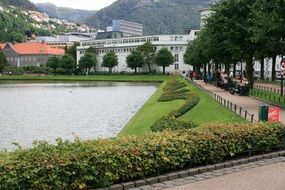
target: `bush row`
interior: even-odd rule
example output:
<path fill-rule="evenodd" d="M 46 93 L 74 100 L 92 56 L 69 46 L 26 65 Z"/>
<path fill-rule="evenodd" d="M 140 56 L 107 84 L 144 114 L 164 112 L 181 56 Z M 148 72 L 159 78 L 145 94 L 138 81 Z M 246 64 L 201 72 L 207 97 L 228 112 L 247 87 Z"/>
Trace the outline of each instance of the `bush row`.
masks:
<path fill-rule="evenodd" d="M 179 120 L 174 117 L 165 116 L 155 122 L 151 127 L 151 131 L 154 132 L 160 132 L 166 130 L 173 130 L 171 131 L 182 129 L 189 129 L 197 127 L 197 125 L 196 124 L 192 122 L 184 121 Z"/>
<path fill-rule="evenodd" d="M 6 153 L 0 154 L 0 189 L 10 190 L 19 189 L 23 190 L 28 189 L 83 189 L 103 186 L 124 181 L 141 178 L 163 172 L 179 169 L 185 167 L 192 167 L 198 164 L 216 163 L 224 160 L 229 157 L 233 157 L 238 154 L 246 152 L 250 149 L 259 149 L 266 150 L 284 143 L 285 127 L 278 123 L 270 124 L 263 124 L 236 125 L 225 125 L 213 126 L 206 128 L 174 131 L 165 131 L 161 133 L 151 133 L 142 137 L 136 137 L 130 136 L 117 139 L 90 141 L 80 141 L 78 140 L 73 143 L 59 140 L 57 145 L 51 145 L 43 142 L 36 144 L 34 148 L 26 150 L 18 150 L 12 153 Z"/>

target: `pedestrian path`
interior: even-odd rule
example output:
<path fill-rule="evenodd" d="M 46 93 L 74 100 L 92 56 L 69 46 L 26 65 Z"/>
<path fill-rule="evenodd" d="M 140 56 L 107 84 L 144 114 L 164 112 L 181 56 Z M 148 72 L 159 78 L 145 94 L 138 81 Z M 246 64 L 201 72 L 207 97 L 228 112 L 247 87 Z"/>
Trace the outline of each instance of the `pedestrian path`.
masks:
<path fill-rule="evenodd" d="M 250 113 L 254 114 L 254 120 L 258 121 L 258 116 L 259 106 L 266 103 L 263 102 L 247 96 L 243 96 L 233 95 L 229 93 L 229 92 L 210 84 L 206 84 L 201 80 L 197 80 L 193 82 L 195 83 L 209 91 L 220 96 L 224 99 L 233 103 L 241 107 L 246 110 Z M 284 125 L 285 123 L 285 110 L 281 108 L 280 113 L 280 123 L 281 121 Z"/>

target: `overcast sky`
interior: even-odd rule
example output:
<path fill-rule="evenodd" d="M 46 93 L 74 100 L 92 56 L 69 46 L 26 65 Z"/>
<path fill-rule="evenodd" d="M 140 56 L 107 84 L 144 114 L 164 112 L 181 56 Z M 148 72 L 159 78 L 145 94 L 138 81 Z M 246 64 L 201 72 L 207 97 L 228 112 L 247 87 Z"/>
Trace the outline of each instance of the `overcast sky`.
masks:
<path fill-rule="evenodd" d="M 47 2 L 52 3 L 58 6 L 64 7 L 68 7 L 78 9 L 95 10 L 99 10 L 111 4 L 117 0 L 30 0 L 31 2 L 36 3 L 43 3 Z"/>

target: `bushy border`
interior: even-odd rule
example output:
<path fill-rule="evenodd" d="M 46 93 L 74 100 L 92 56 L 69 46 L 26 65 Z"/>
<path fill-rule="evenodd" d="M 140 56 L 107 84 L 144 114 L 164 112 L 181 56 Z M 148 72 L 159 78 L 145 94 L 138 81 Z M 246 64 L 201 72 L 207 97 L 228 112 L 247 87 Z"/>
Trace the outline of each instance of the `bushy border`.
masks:
<path fill-rule="evenodd" d="M 197 125 L 195 123 L 187 121 L 181 121 L 173 117 L 166 116 L 156 121 L 151 127 L 151 131 L 154 132 L 160 132 L 166 130 L 176 130 L 185 129 L 189 129 L 197 127 Z"/>
<path fill-rule="evenodd" d="M 175 131 L 165 131 L 161 133 L 151 133 L 142 137 L 125 137 L 114 140 L 108 140 L 66 142 L 58 141 L 58 145 L 51 145 L 44 143 L 37 144 L 34 148 L 26 150 L 19 150 L 12 153 L 8 153 L 0 154 L 0 189 L 8 190 L 13 189 L 83 189 L 97 187 L 145 177 L 150 175 L 154 175 L 158 173 L 201 164 L 216 163 L 239 154 L 248 152 L 251 149 L 257 149 L 266 150 L 272 147 L 283 145 L 285 132 L 285 127 L 278 123 L 273 124 L 251 124 L 238 126 L 232 125 L 225 125 L 213 126 L 206 128 Z"/>

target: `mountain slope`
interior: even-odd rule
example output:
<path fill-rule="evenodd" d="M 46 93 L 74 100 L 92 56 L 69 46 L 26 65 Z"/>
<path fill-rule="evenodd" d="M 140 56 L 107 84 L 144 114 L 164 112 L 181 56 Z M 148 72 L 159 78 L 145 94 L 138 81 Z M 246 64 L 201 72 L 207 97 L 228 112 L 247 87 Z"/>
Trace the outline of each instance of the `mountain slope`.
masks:
<path fill-rule="evenodd" d="M 38 9 L 43 12 L 44 12 L 50 16 L 53 17 L 61 19 L 63 19 L 76 22 L 80 22 L 84 20 L 97 12 L 98 11 L 91 11 L 75 9 L 70 8 L 58 7 L 55 5 L 51 3 L 38 3 L 40 4 L 35 4 Z"/>
<path fill-rule="evenodd" d="M 10 5 L 20 8 L 30 10 L 34 10 L 36 11 L 37 9 L 35 5 L 28 0 L 0 0 L 0 4 L 5 6 Z"/>
<path fill-rule="evenodd" d="M 213 0 L 118 0 L 111 5 L 99 11 L 95 14 L 84 21 L 89 25 L 103 28 L 112 25 L 112 19 L 122 19 L 142 23 L 144 26 L 144 34 L 160 34 L 177 33 L 181 33 L 184 27 L 197 28 L 199 27 L 200 18 L 199 11 L 202 8 L 209 7 L 212 1 Z"/>

